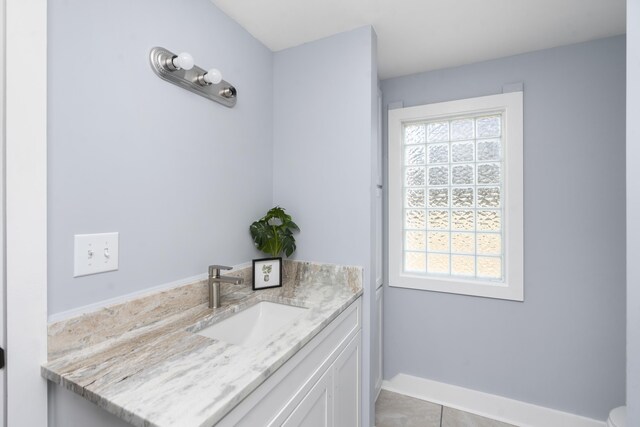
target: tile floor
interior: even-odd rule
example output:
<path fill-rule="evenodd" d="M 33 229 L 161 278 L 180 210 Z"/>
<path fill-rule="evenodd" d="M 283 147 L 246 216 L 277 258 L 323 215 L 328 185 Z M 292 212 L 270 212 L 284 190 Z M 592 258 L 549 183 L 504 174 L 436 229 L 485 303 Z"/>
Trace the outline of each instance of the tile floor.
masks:
<path fill-rule="evenodd" d="M 429 402 L 384 390 L 382 390 L 376 404 L 376 427 L 517 427 L 505 423 Z"/>

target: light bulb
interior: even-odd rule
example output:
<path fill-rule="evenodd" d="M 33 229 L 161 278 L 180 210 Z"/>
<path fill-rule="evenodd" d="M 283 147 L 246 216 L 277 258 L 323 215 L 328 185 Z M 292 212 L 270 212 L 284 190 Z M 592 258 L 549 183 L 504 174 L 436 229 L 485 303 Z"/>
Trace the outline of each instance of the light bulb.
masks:
<path fill-rule="evenodd" d="M 180 69 L 189 70 L 193 68 L 194 64 L 194 59 L 188 52 L 183 52 L 178 55 L 172 58 L 172 62 L 175 68 Z"/>
<path fill-rule="evenodd" d="M 217 84 L 221 82 L 222 80 L 222 75 L 220 71 L 218 69 L 212 68 L 205 74 L 203 78 L 206 83 L 213 84 Z"/>

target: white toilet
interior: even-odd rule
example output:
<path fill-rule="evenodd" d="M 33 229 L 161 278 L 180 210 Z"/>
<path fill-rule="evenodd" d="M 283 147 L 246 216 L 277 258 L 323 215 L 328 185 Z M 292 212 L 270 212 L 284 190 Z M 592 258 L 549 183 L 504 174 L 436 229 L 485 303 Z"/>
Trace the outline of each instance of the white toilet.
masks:
<path fill-rule="evenodd" d="M 612 410 L 607 421 L 607 427 L 626 427 L 626 406 L 622 406 Z"/>

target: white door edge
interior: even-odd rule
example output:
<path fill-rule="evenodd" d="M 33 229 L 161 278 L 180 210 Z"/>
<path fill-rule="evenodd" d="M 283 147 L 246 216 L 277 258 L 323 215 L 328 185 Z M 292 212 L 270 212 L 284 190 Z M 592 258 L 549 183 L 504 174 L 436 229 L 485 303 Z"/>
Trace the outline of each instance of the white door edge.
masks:
<path fill-rule="evenodd" d="M 47 384 L 40 374 L 40 365 L 47 360 L 47 146 L 47 0 L 5 0 L 5 125 L 5 177 L 6 301 L 6 336 L 7 426 L 47 426 Z"/>
<path fill-rule="evenodd" d="M 0 0 L 0 98 L 0 138 L 0 241 L 0 315 L 0 347 L 6 349 L 5 328 L 6 324 L 5 319 L 5 291 L 6 287 L 5 272 L 5 198 L 4 190 L 5 186 L 5 176 L 4 169 L 5 161 L 4 157 L 5 117 L 5 104 L 4 106 L 5 93 L 4 88 L 5 84 L 5 30 L 6 26 L 5 19 L 5 0 Z M 7 394 L 6 389 L 6 369 L 0 370 L 0 427 L 6 427 L 6 398 Z"/>

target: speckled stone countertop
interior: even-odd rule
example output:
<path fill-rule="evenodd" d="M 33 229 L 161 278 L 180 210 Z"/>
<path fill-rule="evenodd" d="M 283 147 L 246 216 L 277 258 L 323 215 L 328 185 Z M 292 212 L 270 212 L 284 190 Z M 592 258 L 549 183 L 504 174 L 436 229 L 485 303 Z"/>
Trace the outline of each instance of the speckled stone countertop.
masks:
<path fill-rule="evenodd" d="M 216 310 L 207 308 L 207 291 L 205 280 L 143 297 L 49 325 L 49 362 L 42 367 L 42 376 L 74 392 L 136 426 L 184 427 L 213 426 L 280 367 L 362 294 L 362 268 L 335 265 L 285 261 L 284 287 L 253 292 L 251 288 L 251 268 L 245 268 L 231 274 L 245 277 L 245 285 L 222 284 L 221 297 L 222 307 Z M 198 330 L 225 318 L 260 301 L 268 301 L 289 304 L 308 308 L 306 312 L 279 334 L 271 337 L 262 346 L 242 347 L 197 335 L 189 331 Z"/>

